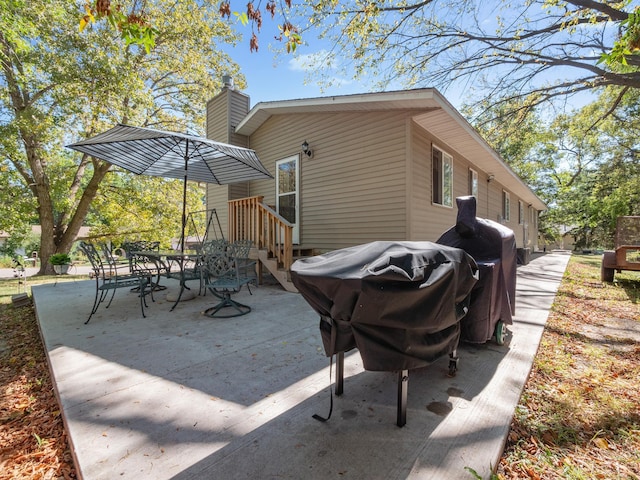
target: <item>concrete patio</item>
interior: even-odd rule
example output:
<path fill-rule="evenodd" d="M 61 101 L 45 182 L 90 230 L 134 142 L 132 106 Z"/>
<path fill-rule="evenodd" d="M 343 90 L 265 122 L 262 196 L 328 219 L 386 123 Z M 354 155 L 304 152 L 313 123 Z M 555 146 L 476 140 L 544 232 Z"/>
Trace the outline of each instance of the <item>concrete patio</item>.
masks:
<path fill-rule="evenodd" d="M 330 400 L 330 367 L 321 345 L 318 316 L 298 294 L 287 293 L 277 286 L 263 286 L 239 293 L 236 299 L 253 307 L 249 315 L 227 319 L 211 319 L 200 313 L 215 302 L 211 294 L 181 303 L 173 312 L 160 291 L 142 319 L 137 295 L 120 290 L 109 310 L 101 306 L 88 325 L 84 324 L 93 302 L 94 282 L 90 280 L 36 286 L 32 288 L 36 311 L 79 475 L 85 479 L 318 479 L 473 479 L 470 468 L 485 479 L 499 460 L 513 414 L 537 350 L 548 313 L 570 255 L 561 252 L 543 255 L 518 268 L 516 315 L 505 345 L 460 345 L 458 376 L 447 378 L 448 359 L 444 357 L 429 367 L 409 372 L 407 425 L 396 427 L 396 373 L 364 372 L 357 350 L 345 356 L 345 394 L 334 398 L 333 417 L 324 424 L 312 419 L 312 414 L 328 415 Z M 164 280 L 171 292 L 178 284 Z"/>

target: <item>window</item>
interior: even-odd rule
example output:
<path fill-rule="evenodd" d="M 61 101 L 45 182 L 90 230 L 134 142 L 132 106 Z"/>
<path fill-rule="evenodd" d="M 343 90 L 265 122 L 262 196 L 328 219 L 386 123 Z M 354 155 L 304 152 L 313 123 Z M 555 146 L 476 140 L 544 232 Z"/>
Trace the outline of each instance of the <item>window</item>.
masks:
<path fill-rule="evenodd" d="M 451 207 L 453 204 L 453 160 L 451 156 L 434 146 L 432 152 L 432 189 L 433 195 L 432 199 L 433 203 Z"/>
<path fill-rule="evenodd" d="M 478 172 L 472 169 L 469 169 L 468 184 L 468 194 L 474 196 L 478 198 Z"/>
<path fill-rule="evenodd" d="M 509 192 L 503 191 L 503 212 L 502 217 L 505 222 L 509 222 L 510 220 L 510 196 Z"/>
<path fill-rule="evenodd" d="M 529 207 L 530 213 L 530 224 L 534 226 L 535 226 L 536 222 L 536 210 L 531 206 Z"/>
<path fill-rule="evenodd" d="M 518 203 L 518 224 L 522 225 L 523 224 L 525 223 L 524 206 L 523 202 L 519 200 Z"/>

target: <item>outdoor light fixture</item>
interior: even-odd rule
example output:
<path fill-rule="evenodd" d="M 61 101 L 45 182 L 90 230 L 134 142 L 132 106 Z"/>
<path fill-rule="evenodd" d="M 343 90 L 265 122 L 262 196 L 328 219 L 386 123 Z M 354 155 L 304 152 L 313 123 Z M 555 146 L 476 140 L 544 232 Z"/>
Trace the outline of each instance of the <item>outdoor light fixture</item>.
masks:
<path fill-rule="evenodd" d="M 493 174 L 489 174 L 487 180 L 488 183 L 492 182 L 494 180 L 495 176 Z"/>
<path fill-rule="evenodd" d="M 311 148 L 310 147 L 309 143 L 305 140 L 301 145 L 302 151 L 305 154 L 310 158 L 313 156 L 313 152 Z"/>

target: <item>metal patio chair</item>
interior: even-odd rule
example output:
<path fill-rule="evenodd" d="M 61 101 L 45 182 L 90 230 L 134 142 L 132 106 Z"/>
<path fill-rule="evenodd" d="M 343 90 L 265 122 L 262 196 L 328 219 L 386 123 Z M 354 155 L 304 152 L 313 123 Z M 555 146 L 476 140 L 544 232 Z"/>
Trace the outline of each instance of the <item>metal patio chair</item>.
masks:
<path fill-rule="evenodd" d="M 160 284 L 160 276 L 168 271 L 165 265 L 155 257 L 147 256 L 139 254 L 133 254 L 132 252 L 160 252 L 160 241 L 155 241 L 137 240 L 135 241 L 125 241 L 120 248 L 124 253 L 128 261 L 130 272 L 132 273 L 137 269 L 142 269 L 151 270 L 155 275 L 155 280 L 152 284 L 154 291 L 164 290 L 168 287 Z M 131 291 L 138 291 L 138 287 L 134 287 Z"/>
<path fill-rule="evenodd" d="M 208 316 L 218 318 L 228 318 L 248 314 L 251 310 L 250 306 L 239 303 L 231 298 L 233 294 L 239 292 L 245 284 L 251 295 L 250 284 L 257 285 L 257 277 L 255 273 L 255 266 L 256 262 L 248 258 L 251 243 L 243 242 L 235 242 L 228 245 L 224 252 L 218 255 L 211 255 L 207 256 L 206 271 L 207 279 L 206 288 L 222 300 L 219 303 L 203 312 Z"/>
<path fill-rule="evenodd" d="M 212 240 L 203 243 L 198 249 L 196 254 L 187 258 L 179 258 L 179 271 L 168 269 L 166 273 L 167 278 L 174 278 L 180 281 L 180 284 L 183 290 L 190 290 L 186 283 L 195 280 L 199 281 L 198 290 L 198 295 L 202 295 L 203 291 L 206 293 L 205 284 L 207 280 L 206 265 L 206 257 L 216 256 L 225 251 L 228 243 L 224 240 Z M 180 298 L 179 296 L 173 308 L 177 305 Z"/>
<path fill-rule="evenodd" d="M 153 296 L 152 289 L 148 288 L 151 284 L 154 273 L 150 270 L 142 268 L 134 264 L 130 270 L 123 271 L 121 263 L 119 266 L 107 247 L 103 245 L 103 250 L 108 253 L 102 257 L 94 244 L 87 242 L 81 242 L 80 247 L 87 257 L 91 264 L 96 283 L 96 287 L 93 307 L 88 318 L 84 323 L 87 324 L 102 302 L 105 301 L 109 291 L 111 291 L 111 296 L 105 308 L 109 308 L 118 288 L 130 288 L 137 287 L 141 306 L 142 316 L 146 317 L 145 313 L 146 301 L 146 295 L 150 294 L 153 302 Z"/>
<path fill-rule="evenodd" d="M 200 252 L 201 256 L 200 261 L 200 266 L 199 270 L 201 278 L 201 290 L 206 295 L 207 290 L 206 285 L 214 280 L 213 273 L 218 270 L 214 265 L 218 257 L 219 257 L 225 254 L 230 244 L 226 239 L 215 239 L 213 240 L 205 241 L 200 248 Z M 219 298 L 223 298 L 214 291 L 211 292 Z"/>

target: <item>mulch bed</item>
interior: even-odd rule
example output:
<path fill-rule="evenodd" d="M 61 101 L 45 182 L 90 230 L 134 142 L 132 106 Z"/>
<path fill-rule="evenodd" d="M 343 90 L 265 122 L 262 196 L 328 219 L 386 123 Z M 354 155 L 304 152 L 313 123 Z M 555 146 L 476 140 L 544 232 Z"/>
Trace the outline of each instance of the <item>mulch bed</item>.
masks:
<path fill-rule="evenodd" d="M 73 479 L 77 478 L 63 423 L 59 405 L 53 389 L 47 364 L 32 306 L 0 305 L 0 480 Z"/>

